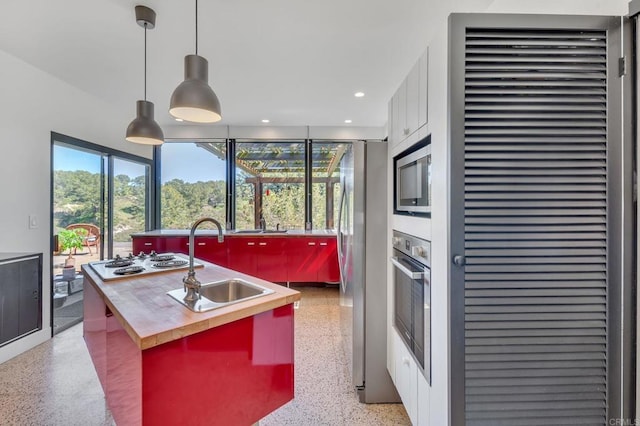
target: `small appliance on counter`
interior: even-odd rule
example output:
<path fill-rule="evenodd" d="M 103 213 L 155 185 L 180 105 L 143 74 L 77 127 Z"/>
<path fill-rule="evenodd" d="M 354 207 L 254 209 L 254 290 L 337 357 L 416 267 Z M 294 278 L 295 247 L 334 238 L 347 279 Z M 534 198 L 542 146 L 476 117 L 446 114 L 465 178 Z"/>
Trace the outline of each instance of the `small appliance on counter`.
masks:
<path fill-rule="evenodd" d="M 108 281 L 120 279 L 133 275 L 146 275 L 164 272 L 184 269 L 188 269 L 189 265 L 189 258 L 181 254 L 169 253 L 158 254 L 154 251 L 147 255 L 143 251 L 136 256 L 130 255 L 126 257 L 122 257 L 118 255 L 113 259 L 102 261 L 90 262 L 89 265 L 99 276 L 104 281 Z M 199 263 L 194 261 L 194 267 L 204 267 Z"/>

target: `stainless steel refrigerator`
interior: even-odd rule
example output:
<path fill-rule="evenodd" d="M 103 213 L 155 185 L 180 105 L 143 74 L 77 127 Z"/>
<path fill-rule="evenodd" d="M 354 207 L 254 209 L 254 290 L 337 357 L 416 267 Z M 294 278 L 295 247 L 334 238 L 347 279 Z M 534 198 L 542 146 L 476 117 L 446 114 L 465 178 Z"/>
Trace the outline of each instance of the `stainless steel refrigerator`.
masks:
<path fill-rule="evenodd" d="M 341 193 L 337 228 L 341 281 L 341 333 L 345 352 L 350 359 L 353 384 L 358 392 L 360 401 L 368 403 L 399 402 L 399 397 L 386 368 L 387 286 L 387 260 L 386 256 L 387 236 L 387 143 L 356 141 L 346 150 L 340 164 Z"/>

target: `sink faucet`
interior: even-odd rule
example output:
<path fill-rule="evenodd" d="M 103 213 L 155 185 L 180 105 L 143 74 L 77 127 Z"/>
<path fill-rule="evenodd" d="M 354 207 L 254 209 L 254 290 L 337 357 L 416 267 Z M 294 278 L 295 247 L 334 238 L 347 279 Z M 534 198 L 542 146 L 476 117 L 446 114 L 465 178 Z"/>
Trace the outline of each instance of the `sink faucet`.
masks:
<path fill-rule="evenodd" d="M 266 230 L 266 220 L 261 216 L 259 221 L 260 227 L 260 228 L 262 231 Z"/>
<path fill-rule="evenodd" d="M 197 280 L 195 276 L 194 264 L 195 232 L 199 225 L 205 222 L 210 222 L 217 226 L 218 232 L 218 242 L 221 243 L 224 241 L 224 237 L 220 223 L 216 219 L 205 217 L 197 220 L 191 227 L 189 238 L 189 268 L 188 275 L 183 279 L 184 289 L 187 293 L 183 300 L 187 303 L 194 303 L 200 299 L 200 289 L 201 283 Z"/>

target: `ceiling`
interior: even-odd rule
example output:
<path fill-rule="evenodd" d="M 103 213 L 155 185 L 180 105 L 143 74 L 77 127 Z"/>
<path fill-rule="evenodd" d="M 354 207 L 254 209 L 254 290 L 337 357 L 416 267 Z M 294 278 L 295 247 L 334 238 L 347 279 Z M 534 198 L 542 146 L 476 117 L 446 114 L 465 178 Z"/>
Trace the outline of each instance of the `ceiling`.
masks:
<path fill-rule="evenodd" d="M 270 119 L 270 125 L 301 126 L 346 126 L 344 119 L 352 119 L 352 126 L 384 126 L 386 119 L 388 101 L 427 44 L 430 25 L 428 0 L 200 0 L 198 52 L 209 61 L 209 82 L 221 101 L 223 118 L 219 124 L 261 126 L 261 119 Z M 0 49 L 62 80 L 111 104 L 119 110 L 130 110 L 132 119 L 135 115 L 135 100 L 143 98 L 144 30 L 135 23 L 134 6 L 143 3 L 157 12 L 156 28 L 147 33 L 148 60 L 147 99 L 155 103 L 156 119 L 161 125 L 176 124 L 167 111 L 172 90 L 183 80 L 183 57 L 195 52 L 195 1 L 157 0 L 136 1 L 126 0 L 2 0 L 0 7 Z M 359 90 L 366 94 L 361 99 L 353 96 Z"/>

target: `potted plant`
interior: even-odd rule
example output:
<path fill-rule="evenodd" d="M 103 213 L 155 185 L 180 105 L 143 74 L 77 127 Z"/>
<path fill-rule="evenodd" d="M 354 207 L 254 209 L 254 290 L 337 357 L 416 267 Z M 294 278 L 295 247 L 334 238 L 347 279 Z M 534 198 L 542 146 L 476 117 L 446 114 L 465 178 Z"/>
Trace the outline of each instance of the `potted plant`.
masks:
<path fill-rule="evenodd" d="M 64 229 L 59 232 L 58 237 L 58 243 L 60 248 L 60 252 L 63 253 L 68 250 L 69 251 L 69 255 L 65 262 L 65 267 L 71 266 L 72 268 L 75 264 L 75 260 L 72 255 L 73 255 L 75 249 L 83 248 L 84 237 L 87 235 L 87 231 L 84 229 L 78 229 L 70 230 Z"/>

